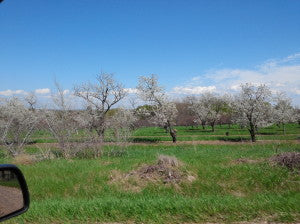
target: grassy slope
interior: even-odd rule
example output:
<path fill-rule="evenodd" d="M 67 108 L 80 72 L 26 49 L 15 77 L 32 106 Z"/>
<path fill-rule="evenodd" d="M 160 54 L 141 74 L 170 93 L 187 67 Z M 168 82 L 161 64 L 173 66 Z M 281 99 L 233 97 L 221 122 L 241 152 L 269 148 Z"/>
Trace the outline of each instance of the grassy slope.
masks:
<path fill-rule="evenodd" d="M 40 162 L 33 165 L 24 165 L 20 166 L 26 177 L 30 189 L 32 202 L 30 210 L 25 214 L 14 219 L 10 222 L 30 222 L 43 223 L 54 222 L 58 223 L 91 222 L 120 222 L 131 221 L 151 223 L 175 223 L 175 216 L 178 223 L 187 222 L 218 222 L 222 221 L 269 220 L 285 222 L 300 221 L 300 193 L 299 174 L 290 172 L 286 169 L 281 167 L 271 167 L 267 161 L 251 164 L 237 164 L 232 162 L 239 158 L 259 159 L 268 158 L 274 154 L 277 147 L 279 152 L 288 151 L 300 151 L 299 144 L 275 144 L 257 145 L 236 145 L 224 146 L 210 145 L 188 146 L 149 146 L 129 146 L 127 154 L 122 157 L 104 157 L 97 159 L 78 159 L 69 161 L 61 159 Z M 111 171 L 116 170 L 127 172 L 145 163 L 153 163 L 158 154 L 174 155 L 185 163 L 187 169 L 197 173 L 198 177 L 196 181 L 190 184 L 182 184 L 179 189 L 168 185 L 149 185 L 141 192 L 127 192 L 114 185 L 108 184 Z M 1 158 L 2 162 L 10 162 Z"/>

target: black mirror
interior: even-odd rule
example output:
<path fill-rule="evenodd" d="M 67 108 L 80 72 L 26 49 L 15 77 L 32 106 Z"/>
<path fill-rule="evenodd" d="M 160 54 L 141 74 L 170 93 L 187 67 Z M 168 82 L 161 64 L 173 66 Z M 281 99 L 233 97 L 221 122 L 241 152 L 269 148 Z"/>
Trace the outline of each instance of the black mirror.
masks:
<path fill-rule="evenodd" d="M 6 164 L 2 164 L 4 165 L 0 165 L 0 221 L 2 221 L 21 214 L 27 211 L 29 207 L 29 194 L 26 182 L 24 177 L 21 171 L 14 165 Z"/>

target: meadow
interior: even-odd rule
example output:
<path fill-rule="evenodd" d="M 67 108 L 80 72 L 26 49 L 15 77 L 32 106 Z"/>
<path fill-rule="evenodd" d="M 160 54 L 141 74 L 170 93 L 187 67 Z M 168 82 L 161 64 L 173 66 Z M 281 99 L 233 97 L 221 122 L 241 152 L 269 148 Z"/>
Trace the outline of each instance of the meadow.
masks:
<path fill-rule="evenodd" d="M 209 126 L 204 129 L 202 127 L 182 126 L 176 126 L 177 133 L 177 137 L 179 141 L 193 141 L 200 140 L 198 141 L 212 140 L 231 141 L 235 142 L 240 141 L 250 141 L 249 131 L 245 128 L 241 129 L 238 125 L 223 125 L 216 128 L 214 133 Z M 284 135 L 282 129 L 275 125 L 268 127 L 260 129 L 257 135 L 258 140 L 300 140 L 300 130 L 298 124 L 287 124 L 286 132 Z M 130 142 L 152 143 L 156 143 L 164 141 L 172 141 L 169 134 L 164 129 L 157 127 L 143 127 L 134 131 L 132 135 L 129 139 Z M 53 143 L 57 141 L 51 135 L 48 131 L 38 131 L 33 134 L 32 139 L 32 143 Z M 79 142 L 85 137 L 85 133 L 80 132 L 73 137 L 74 142 L 78 141 Z M 105 141 L 108 142 L 113 141 L 110 130 L 106 131 Z M 229 132 L 227 137 L 226 132 Z"/>
<path fill-rule="evenodd" d="M 0 154 L 0 163 L 17 163 L 25 175 L 31 195 L 31 205 L 28 212 L 12 220 L 7 223 L 132 223 L 200 223 L 207 222 L 214 223 L 245 222 L 300 222 L 300 181 L 299 170 L 293 170 L 274 164 L 269 160 L 272 156 L 286 152 L 300 152 L 299 136 L 300 132 L 300 126 L 296 124 L 288 124 L 285 136 L 280 128 L 273 126 L 259 130 L 258 142 L 252 144 L 247 130 L 234 125 L 230 127 L 224 125 L 216 127 L 216 132 L 211 132 L 208 127 L 205 131 L 199 127 L 177 127 L 178 143 L 172 144 L 169 135 L 160 128 L 151 127 L 136 129 L 131 138 L 131 143 L 126 148 L 118 151 L 118 145 L 112 145 L 108 144 L 104 146 L 102 156 L 98 158 L 78 158 L 70 159 L 56 158 L 40 161 L 27 162 L 18 161 Z M 182 165 L 177 169 L 183 174 L 189 175 L 193 179 L 166 182 L 157 178 L 152 180 L 131 178 L 140 167 L 155 165 L 159 155 L 175 156 Z M 55 142 L 48 133 L 39 131 L 33 135 L 32 144 L 26 146 L 26 153 L 35 155 L 40 149 L 36 148 L 36 143 L 41 144 Z M 79 137 L 74 135 L 74 141 L 79 141 Z M 105 141 L 110 142 L 109 134 Z"/>

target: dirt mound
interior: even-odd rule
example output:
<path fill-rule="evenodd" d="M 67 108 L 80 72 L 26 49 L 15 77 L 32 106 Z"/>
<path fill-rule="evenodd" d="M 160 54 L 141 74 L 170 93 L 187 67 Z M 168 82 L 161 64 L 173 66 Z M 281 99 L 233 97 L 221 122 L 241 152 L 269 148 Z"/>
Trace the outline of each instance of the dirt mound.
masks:
<path fill-rule="evenodd" d="M 160 155 L 158 158 L 156 163 L 151 165 L 144 165 L 126 174 L 123 174 L 117 171 L 112 171 L 110 183 L 119 184 L 124 190 L 139 191 L 143 189 L 149 183 L 154 183 L 171 184 L 178 186 L 179 183 L 188 182 L 192 182 L 196 179 L 195 175 L 187 171 L 182 169 L 183 163 L 175 157 L 171 156 Z"/>
<path fill-rule="evenodd" d="M 291 170 L 297 169 L 300 170 L 300 152 L 286 152 L 284 153 L 278 154 L 270 158 L 271 163 L 276 164 L 282 166 L 284 166 Z"/>

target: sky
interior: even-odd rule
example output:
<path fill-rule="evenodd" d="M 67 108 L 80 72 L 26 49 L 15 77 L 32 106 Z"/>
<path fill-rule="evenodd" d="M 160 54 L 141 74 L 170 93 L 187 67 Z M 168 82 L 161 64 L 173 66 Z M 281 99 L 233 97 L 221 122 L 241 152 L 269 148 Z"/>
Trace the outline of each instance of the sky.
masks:
<path fill-rule="evenodd" d="M 206 91 L 221 93 L 227 92 L 234 93 L 238 91 L 240 83 L 250 82 L 255 84 L 266 83 L 274 92 L 284 91 L 292 98 L 295 105 L 300 105 L 300 1 L 294 0 L 225 0 L 91 0 L 72 1 L 68 0 L 51 1 L 31 0 L 4 0 L 0 5 L 0 96 L 25 95 L 30 91 L 35 91 L 39 98 L 48 97 L 56 79 L 70 94 L 74 85 L 89 82 L 95 82 L 96 75 L 102 72 L 113 73 L 116 80 L 124 84 L 125 88 L 134 89 L 138 82 L 138 76 L 156 74 L 168 93 L 174 96 L 193 94 L 200 94 Z"/>

